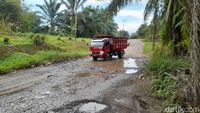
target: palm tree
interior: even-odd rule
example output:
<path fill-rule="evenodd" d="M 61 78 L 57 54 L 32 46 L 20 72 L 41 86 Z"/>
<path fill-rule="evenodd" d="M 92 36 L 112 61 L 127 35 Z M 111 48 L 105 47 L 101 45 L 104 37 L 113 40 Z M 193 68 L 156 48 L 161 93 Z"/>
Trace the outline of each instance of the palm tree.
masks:
<path fill-rule="evenodd" d="M 155 42 L 157 30 L 157 23 L 158 19 L 159 7 L 160 3 L 159 5 L 159 0 L 149 0 L 145 8 L 144 15 L 145 13 L 144 20 L 146 21 L 151 13 L 153 13 L 153 35 L 152 40 L 153 44 L 152 49 L 156 48 L 155 47 Z M 118 11 L 123 8 L 127 5 L 134 1 L 140 1 L 138 0 L 112 0 L 111 4 L 108 6 L 108 10 L 112 11 L 112 15 L 113 13 L 114 15 L 117 14 Z"/>
<path fill-rule="evenodd" d="M 111 17 L 105 16 L 105 12 L 106 10 L 102 8 L 96 7 L 98 8 L 94 8 L 91 6 L 87 6 L 89 7 L 85 7 L 81 12 L 78 13 L 79 20 L 78 18 L 78 29 L 82 35 L 90 37 L 93 37 L 98 34 L 106 34 L 113 35 L 117 33 L 117 29 L 118 27 L 116 23 L 114 23 L 114 21 L 113 17 Z"/>
<path fill-rule="evenodd" d="M 200 7 L 199 9 L 200 4 L 200 0 L 193 0 L 189 2 L 187 1 L 189 0 L 184 1 L 182 0 L 182 2 L 186 4 L 187 5 L 185 5 L 188 11 L 188 15 L 192 15 L 192 17 L 190 21 L 192 30 L 191 31 L 191 38 L 190 36 L 192 48 L 191 50 L 192 62 L 192 77 L 190 85 L 189 85 L 191 90 L 188 92 L 192 93 L 192 100 L 190 100 L 191 104 L 195 107 L 199 107 L 200 109 L 200 89 L 199 91 L 200 85 L 200 26 Z"/>
<path fill-rule="evenodd" d="M 88 0 L 61 0 L 64 5 L 65 5 L 67 9 L 71 14 L 71 32 L 76 38 L 77 34 L 77 19 L 78 21 L 77 17 L 78 11 L 81 6 L 83 6 L 83 4 Z"/>
<path fill-rule="evenodd" d="M 160 3 L 159 5 L 159 0 L 149 0 L 145 8 L 144 15 L 144 20 L 146 21 L 149 17 L 150 14 L 153 13 L 153 27 L 152 42 L 153 42 L 152 45 L 152 50 L 156 49 L 155 48 L 155 43 L 157 32 L 157 24 L 159 13 L 159 7 Z"/>
<path fill-rule="evenodd" d="M 52 28 L 54 28 L 54 24 L 56 24 L 54 22 L 56 18 L 58 13 L 59 13 L 59 8 L 60 10 L 61 3 L 58 3 L 57 0 L 49 0 L 49 2 L 46 1 L 48 0 L 44 0 L 45 4 L 43 5 L 35 5 L 38 7 L 43 11 L 39 13 L 43 14 L 41 15 L 42 19 L 46 20 L 49 24 L 51 27 Z"/>

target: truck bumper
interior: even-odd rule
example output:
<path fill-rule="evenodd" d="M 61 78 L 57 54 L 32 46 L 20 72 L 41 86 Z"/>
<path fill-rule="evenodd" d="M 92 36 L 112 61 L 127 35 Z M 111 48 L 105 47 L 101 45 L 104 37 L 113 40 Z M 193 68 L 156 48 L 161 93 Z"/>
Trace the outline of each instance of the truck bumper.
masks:
<path fill-rule="evenodd" d="M 92 57 L 104 58 L 105 55 L 103 54 L 104 55 L 98 54 L 90 54 L 91 58 Z"/>

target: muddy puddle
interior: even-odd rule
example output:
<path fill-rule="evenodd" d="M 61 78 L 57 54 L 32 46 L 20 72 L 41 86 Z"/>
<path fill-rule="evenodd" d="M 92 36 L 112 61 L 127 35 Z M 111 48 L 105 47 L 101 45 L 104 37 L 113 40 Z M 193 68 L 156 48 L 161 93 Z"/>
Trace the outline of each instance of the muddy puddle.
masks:
<path fill-rule="evenodd" d="M 138 67 L 136 61 L 136 59 L 130 58 L 129 59 L 125 59 L 123 64 L 124 70 L 125 68 L 125 73 L 128 74 L 133 74 L 138 72 Z"/>
<path fill-rule="evenodd" d="M 90 71 L 91 72 L 86 72 L 77 74 L 76 76 L 83 77 L 97 76 L 101 77 L 105 77 L 106 74 L 110 74 L 114 75 L 119 74 L 134 74 L 138 72 L 139 70 L 139 68 L 136 62 L 138 60 L 136 59 L 130 58 L 118 59 L 118 57 L 112 57 L 114 58 L 110 61 L 92 61 L 88 64 L 91 66 Z"/>

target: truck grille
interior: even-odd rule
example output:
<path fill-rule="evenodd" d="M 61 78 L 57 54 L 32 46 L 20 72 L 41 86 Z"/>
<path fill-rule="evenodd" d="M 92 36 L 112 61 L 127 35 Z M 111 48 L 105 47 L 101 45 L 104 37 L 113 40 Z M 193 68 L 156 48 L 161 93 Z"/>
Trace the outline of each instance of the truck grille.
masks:
<path fill-rule="evenodd" d="M 100 54 L 100 52 L 92 52 L 92 54 Z"/>

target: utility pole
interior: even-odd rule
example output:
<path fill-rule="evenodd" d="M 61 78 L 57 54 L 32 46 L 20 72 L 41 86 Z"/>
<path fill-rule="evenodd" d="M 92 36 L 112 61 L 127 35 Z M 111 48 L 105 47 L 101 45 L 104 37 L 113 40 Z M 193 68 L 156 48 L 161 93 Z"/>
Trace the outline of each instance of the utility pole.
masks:
<path fill-rule="evenodd" d="M 124 30 L 125 19 L 124 21 L 123 19 L 123 37 L 125 35 Z"/>

